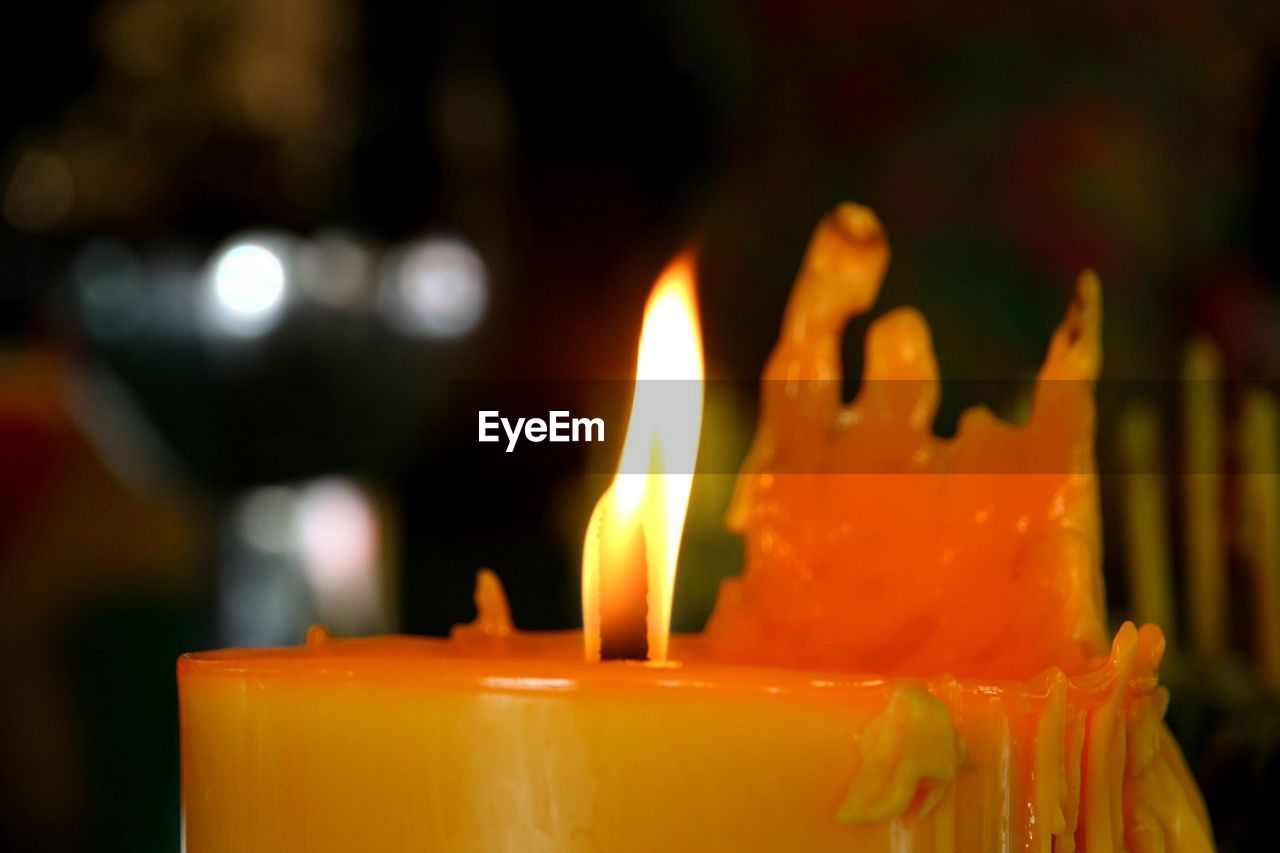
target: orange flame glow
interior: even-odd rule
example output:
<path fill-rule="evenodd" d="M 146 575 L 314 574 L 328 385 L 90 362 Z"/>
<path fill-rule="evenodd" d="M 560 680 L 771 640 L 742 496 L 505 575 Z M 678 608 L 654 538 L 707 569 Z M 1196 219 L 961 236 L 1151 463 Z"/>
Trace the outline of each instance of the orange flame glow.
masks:
<path fill-rule="evenodd" d="M 666 660 L 676 566 L 688 503 L 702 420 L 704 372 L 701 337 L 695 297 L 693 258 L 686 252 L 671 263 L 657 281 L 647 302 L 639 348 L 635 389 L 618 473 L 592 512 L 584 541 L 582 591 L 586 658 L 599 661 L 602 651 L 602 633 L 627 636 L 636 645 L 646 639 L 648 660 Z"/>

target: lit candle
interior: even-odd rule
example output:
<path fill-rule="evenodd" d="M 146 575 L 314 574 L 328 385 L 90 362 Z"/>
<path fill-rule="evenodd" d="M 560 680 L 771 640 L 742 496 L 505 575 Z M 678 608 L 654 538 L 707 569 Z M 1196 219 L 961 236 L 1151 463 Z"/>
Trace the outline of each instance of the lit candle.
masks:
<path fill-rule="evenodd" d="M 1222 471 L 1223 461 L 1222 400 L 1219 386 L 1222 380 L 1221 356 L 1208 339 L 1196 339 L 1189 344 L 1184 354 L 1182 373 L 1182 408 L 1184 473 L 1183 486 L 1185 522 L 1183 528 L 1187 565 L 1186 603 L 1189 616 L 1189 637 L 1192 651 L 1205 661 L 1216 661 L 1225 653 L 1227 644 L 1224 617 L 1226 612 L 1225 541 L 1222 534 Z"/>
<path fill-rule="evenodd" d="M 701 391 L 674 412 L 648 411 L 637 389 L 626 444 L 643 462 L 620 464 L 619 476 L 596 508 L 585 542 L 584 634 L 516 632 L 494 574 L 478 575 L 476 622 L 443 639 L 333 640 L 316 630 L 302 648 L 205 653 L 179 660 L 186 840 L 189 851 L 798 850 L 1206 850 L 1212 847 L 1202 803 L 1162 719 L 1166 696 L 1156 679 L 1164 641 L 1158 628 L 1125 625 L 1109 645 L 1103 632 L 1091 394 L 1098 361 L 1098 284 L 1087 275 L 1041 371 L 1031 423 L 1019 429 L 978 410 L 965 417 L 954 441 L 935 438 L 930 427 L 939 392 L 924 320 L 909 310 L 888 314 L 870 331 L 863 391 L 848 407 L 839 399 L 839 337 L 848 318 L 873 303 L 889 253 L 871 211 L 847 204 L 822 221 L 809 248 L 766 378 L 760 426 L 729 519 L 746 536 L 748 559 L 743 579 L 727 584 L 706 634 L 668 637 L 670 581 L 697 440 Z M 645 320 L 677 362 L 648 375 L 678 377 L 696 389 L 701 361 L 686 265 L 678 264 L 660 282 Z M 644 589 L 643 630 L 633 600 Z M 679 307 L 667 321 L 657 306 Z"/>
<path fill-rule="evenodd" d="M 1139 622 L 1156 624 L 1171 639 L 1175 630 L 1165 480 L 1160 471 L 1162 463 L 1162 446 L 1159 417 L 1153 405 L 1141 402 L 1129 405 L 1122 413 L 1119 424 L 1119 452 L 1124 464 L 1122 476 L 1122 529 L 1133 614 Z"/>
<path fill-rule="evenodd" d="M 1254 388 L 1246 390 L 1241 401 L 1239 444 L 1242 474 L 1240 480 L 1244 554 L 1250 568 L 1258 665 L 1263 680 L 1273 687 L 1280 687 L 1280 402 L 1272 392 Z"/>

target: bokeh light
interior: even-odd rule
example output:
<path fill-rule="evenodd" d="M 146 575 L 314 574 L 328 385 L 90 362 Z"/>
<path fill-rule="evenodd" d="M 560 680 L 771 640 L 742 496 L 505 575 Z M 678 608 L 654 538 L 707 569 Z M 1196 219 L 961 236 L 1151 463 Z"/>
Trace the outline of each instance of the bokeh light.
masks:
<path fill-rule="evenodd" d="M 288 643 L 304 628 L 312 617 L 306 581 L 290 548 L 292 524 L 297 493 L 289 487 L 271 485 L 249 491 L 233 505 L 222 548 L 221 569 L 218 575 L 218 628 L 221 641 L 234 646 L 267 646 Z"/>
<path fill-rule="evenodd" d="M 82 322 L 92 336 L 101 340 L 115 341 L 128 338 L 138 330 L 145 318 L 146 302 L 143 289 L 141 264 L 136 254 L 124 243 L 100 237 L 87 243 L 78 250 L 72 261 L 72 281 L 78 297 Z"/>
<path fill-rule="evenodd" d="M 391 254 L 384 266 L 380 301 L 385 316 L 394 327 L 408 334 L 434 338 L 457 338 L 472 332 L 483 317 L 489 302 L 489 285 L 485 264 L 475 249 L 463 240 L 452 237 L 438 237 L 421 241 Z"/>
<path fill-rule="evenodd" d="M 259 336 L 271 330 L 282 318 L 287 293 L 286 253 L 287 241 L 279 238 L 238 238 L 215 255 L 210 265 L 207 318 L 213 328 L 226 333 L 248 337 Z"/>
<path fill-rule="evenodd" d="M 326 478 L 309 483 L 301 493 L 294 516 L 294 542 L 321 618 L 330 627 L 342 633 L 362 633 L 386 628 L 378 570 L 381 541 L 378 519 L 372 502 L 356 484 L 344 478 Z"/>
<path fill-rule="evenodd" d="M 237 520 L 239 538 L 249 547 L 266 554 L 284 554 L 290 549 L 294 515 L 298 499 L 297 489 L 287 486 L 264 486 L 253 491 L 242 500 Z"/>
<path fill-rule="evenodd" d="M 75 179 L 65 160 L 52 152 L 41 150 L 30 150 L 23 154 L 11 173 L 1 207 L 5 219 L 11 226 L 24 231 L 37 232 L 49 230 L 61 224 L 71 211 L 75 195 Z"/>
<path fill-rule="evenodd" d="M 299 289 L 316 302 L 334 309 L 355 310 L 365 304 L 369 293 L 372 262 L 369 250 L 347 232 L 339 230 L 325 230 L 299 248 L 297 264 Z"/>
<path fill-rule="evenodd" d="M 319 621 L 339 634 L 366 634 L 390 629 L 381 573 L 385 544 L 377 507 L 365 489 L 350 479 L 330 475 L 301 483 L 264 485 L 249 490 L 236 500 L 228 517 L 219 580 L 219 617 L 222 640 L 233 646 L 291 643 L 311 622 Z"/>

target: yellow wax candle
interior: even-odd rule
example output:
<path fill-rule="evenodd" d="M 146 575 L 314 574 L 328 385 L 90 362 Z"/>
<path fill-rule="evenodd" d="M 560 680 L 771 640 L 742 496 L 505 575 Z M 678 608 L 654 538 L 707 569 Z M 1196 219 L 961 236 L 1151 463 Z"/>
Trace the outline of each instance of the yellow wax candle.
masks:
<path fill-rule="evenodd" d="M 1184 547 L 1187 562 L 1186 593 L 1191 648 L 1201 659 L 1210 660 L 1220 657 L 1226 651 L 1225 610 L 1226 606 L 1225 567 L 1225 545 L 1222 533 L 1222 486 L 1223 450 L 1221 382 L 1222 376 L 1221 359 L 1211 342 L 1197 338 L 1186 348 L 1182 369 L 1182 387 L 1184 534 Z"/>
<path fill-rule="evenodd" d="M 296 649 L 220 652 L 184 657 L 179 663 L 186 846 L 189 853 L 212 851 L 451 851 L 775 851 L 1069 849 L 1208 850 L 1204 813 L 1173 741 L 1158 722 L 1167 698 L 1154 677 L 1162 646 L 1157 630 L 1125 628 L 1096 668 L 1068 678 L 1056 667 L 1022 683 L 939 677 L 917 680 L 717 664 L 698 637 L 671 637 L 672 665 L 583 662 L 581 634 L 323 640 Z"/>
<path fill-rule="evenodd" d="M 1119 450 L 1123 464 L 1122 485 L 1123 540 L 1134 617 L 1139 622 L 1159 625 L 1168 639 L 1172 640 L 1175 627 L 1171 581 L 1171 565 L 1165 479 L 1161 472 L 1163 463 L 1159 417 L 1154 407 L 1146 403 L 1135 403 L 1124 409 L 1119 424 Z"/>
<path fill-rule="evenodd" d="M 1124 625 L 1109 644 L 1104 632 L 1091 389 L 1100 361 L 1097 279 L 1086 275 L 1041 371 L 1030 423 L 1019 428 L 971 411 L 954 440 L 931 435 L 939 383 L 926 325 L 914 311 L 895 311 L 872 326 L 860 398 L 846 406 L 840 401 L 839 336 L 849 318 L 873 303 L 889 256 L 884 234 L 870 210 L 846 204 L 822 221 L 806 255 L 766 377 L 760 428 L 738 485 L 731 521 L 747 538 L 746 572 L 725 587 L 704 635 L 667 637 L 666 627 L 607 605 L 609 584 L 641 589 L 664 614 L 677 501 L 683 470 L 629 483 L 623 470 L 598 507 L 584 546 L 584 633 L 526 634 L 513 630 L 495 577 L 479 575 L 477 620 L 446 641 L 404 638 L 336 641 L 316 630 L 304 648 L 191 654 L 178 661 L 187 851 L 609 851 L 983 851 L 991 849 L 1201 851 L 1212 849 L 1207 816 L 1176 744 L 1161 722 L 1168 696 L 1156 677 L 1164 642 L 1159 627 Z M 632 624 L 617 646 L 667 661 L 599 660 L 616 617 Z M 651 414 L 632 410 L 632 429 L 665 446 Z"/>
<path fill-rule="evenodd" d="M 1243 394 L 1240 417 L 1241 500 L 1244 529 L 1244 549 L 1251 571 L 1258 666 L 1263 679 L 1272 686 L 1280 687 L 1280 404 L 1272 392 L 1251 388 Z"/>

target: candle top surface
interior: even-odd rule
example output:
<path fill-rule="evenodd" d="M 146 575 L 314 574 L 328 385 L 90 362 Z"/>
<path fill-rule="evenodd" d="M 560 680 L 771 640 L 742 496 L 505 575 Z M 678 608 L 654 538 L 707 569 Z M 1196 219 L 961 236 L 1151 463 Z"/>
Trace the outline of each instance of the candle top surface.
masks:
<path fill-rule="evenodd" d="M 762 666 L 718 660 L 701 635 L 679 633 L 671 636 L 671 648 L 678 661 L 659 663 L 633 661 L 589 662 L 582 657 L 580 632 L 513 632 L 499 636 L 482 634 L 477 623 L 458 627 L 450 639 L 403 635 L 334 639 L 313 628 L 305 646 L 231 649 L 185 654 L 179 658 L 179 677 L 196 676 L 207 679 L 298 680 L 317 683 L 329 680 L 351 680 L 366 685 L 379 682 L 409 690 L 437 687 L 524 692 L 553 692 L 625 689 L 643 692 L 656 688 L 838 697 L 855 693 L 882 692 L 903 680 L 879 674 L 817 671 L 799 668 Z M 1116 676 L 1116 656 L 1132 656 L 1138 665 L 1125 676 L 1137 690 L 1153 689 L 1164 646 L 1160 632 L 1151 626 L 1138 631 L 1130 626 L 1118 635 L 1109 657 L 1100 657 L 1095 668 L 1070 679 L 1074 687 L 1086 694 L 1108 691 Z M 1026 680 L 959 679 L 943 674 L 924 681 L 979 692 L 1044 696 L 1064 674 L 1052 666 Z"/>

